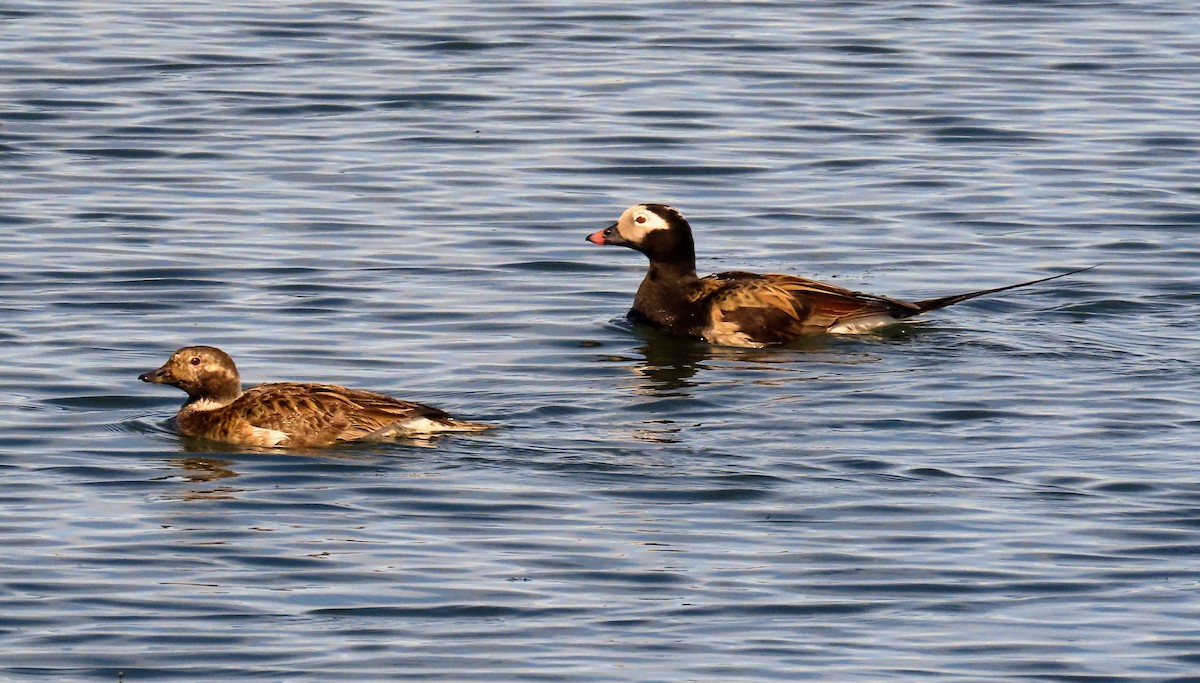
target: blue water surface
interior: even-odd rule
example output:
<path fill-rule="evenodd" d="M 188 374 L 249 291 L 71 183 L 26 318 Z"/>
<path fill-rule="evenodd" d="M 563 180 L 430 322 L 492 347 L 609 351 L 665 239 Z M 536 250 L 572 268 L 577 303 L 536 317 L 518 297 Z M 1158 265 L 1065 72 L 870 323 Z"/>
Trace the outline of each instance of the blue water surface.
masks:
<path fill-rule="evenodd" d="M 0 478 L 0 679 L 15 681 L 981 681 L 1200 681 L 1200 371 L 1200 9 L 1193 2 L 548 2 L 17 3 L 0 8 Z M 766 350 L 715 348 L 632 327 L 623 318 L 646 265 L 638 253 L 590 246 L 582 238 L 644 200 L 674 204 L 693 221 L 701 270 L 787 271 L 881 294 L 918 299 L 1104 265 L 1056 282 L 965 303 L 876 336 L 822 339 Z M 500 425 L 494 432 L 421 443 L 354 444 L 323 452 L 262 452 L 179 438 L 168 424 L 183 394 L 135 381 L 180 345 L 217 344 L 236 357 L 245 381 L 318 380 L 385 392 Z"/>

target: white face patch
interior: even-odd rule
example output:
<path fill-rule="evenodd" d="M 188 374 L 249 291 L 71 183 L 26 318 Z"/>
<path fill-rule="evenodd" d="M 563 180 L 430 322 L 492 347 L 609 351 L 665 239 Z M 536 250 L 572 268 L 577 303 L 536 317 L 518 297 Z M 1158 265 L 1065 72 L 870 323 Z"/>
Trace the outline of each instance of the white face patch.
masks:
<path fill-rule="evenodd" d="M 220 377 L 228 382 L 239 383 L 240 379 L 236 372 L 223 363 L 215 362 L 211 362 L 204 365 L 204 373 L 216 377 Z"/>
<path fill-rule="evenodd" d="M 617 230 L 624 239 L 634 244 L 641 244 L 649 233 L 658 230 L 665 230 L 670 229 L 669 224 L 659 215 L 644 205 L 635 205 L 624 212 L 618 221 Z"/>

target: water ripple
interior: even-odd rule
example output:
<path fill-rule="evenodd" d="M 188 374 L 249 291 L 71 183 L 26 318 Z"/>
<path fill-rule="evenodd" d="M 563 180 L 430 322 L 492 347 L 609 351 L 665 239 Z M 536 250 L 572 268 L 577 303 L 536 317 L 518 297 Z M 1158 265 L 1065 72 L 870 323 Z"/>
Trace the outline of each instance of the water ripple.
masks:
<path fill-rule="evenodd" d="M 4 6 L 9 103 L 0 108 L 1 247 L 0 412 L 1 672 L 13 680 L 333 680 L 497 680 L 1187 680 L 1198 661 L 1195 558 L 1200 545 L 1200 485 L 1196 481 L 1196 211 L 1197 9 L 1186 3 L 627 3 L 615 5 L 366 2 L 266 6 Z M 701 269 L 793 272 L 876 293 L 921 298 L 1103 263 L 1101 268 L 1043 286 L 973 301 L 869 338 L 814 340 L 775 350 L 722 349 L 671 339 L 623 319 L 646 265 L 639 255 L 582 242 L 635 201 L 674 202 L 693 220 Z M 181 438 L 170 424 L 184 394 L 135 381 L 179 345 L 202 342 L 229 348 L 247 381 L 321 380 L 392 393 L 502 425 L 486 435 L 282 453 Z"/>

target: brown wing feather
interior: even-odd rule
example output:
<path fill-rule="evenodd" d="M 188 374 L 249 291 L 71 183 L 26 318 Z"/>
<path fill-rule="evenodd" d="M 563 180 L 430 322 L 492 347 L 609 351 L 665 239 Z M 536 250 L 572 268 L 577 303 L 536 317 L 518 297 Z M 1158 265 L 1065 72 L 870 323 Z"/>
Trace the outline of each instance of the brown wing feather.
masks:
<path fill-rule="evenodd" d="M 797 336 L 860 324 L 869 329 L 890 319 L 899 320 L 981 296 L 1049 281 L 1090 270 L 1093 266 L 1056 275 L 1009 285 L 913 302 L 859 292 L 817 281 L 784 274 L 759 275 L 741 272 L 718 273 L 703 279 L 699 297 L 708 299 L 711 307 L 710 329 L 704 335 L 711 342 L 738 345 L 760 345 L 790 341 Z"/>
<path fill-rule="evenodd" d="M 447 414 L 437 409 L 379 394 L 332 385 L 285 383 L 258 385 L 246 391 L 229 409 L 250 424 L 258 428 L 275 430 L 289 434 L 290 446 L 315 446 L 362 438 L 406 420 L 421 417 L 433 419 L 450 418 Z"/>
<path fill-rule="evenodd" d="M 859 292 L 817 281 L 784 274 L 757 274 L 738 272 L 716 273 L 702 280 L 704 298 L 708 298 L 712 311 L 712 340 L 718 343 L 765 344 L 786 342 L 800 335 L 824 331 L 834 325 L 860 318 L 882 315 L 907 316 L 920 311 L 914 303 Z"/>

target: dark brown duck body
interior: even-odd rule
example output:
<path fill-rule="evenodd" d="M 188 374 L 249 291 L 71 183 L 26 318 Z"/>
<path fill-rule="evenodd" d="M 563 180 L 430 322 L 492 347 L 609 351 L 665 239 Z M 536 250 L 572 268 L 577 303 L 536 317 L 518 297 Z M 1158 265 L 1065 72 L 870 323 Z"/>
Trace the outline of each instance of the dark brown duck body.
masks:
<path fill-rule="evenodd" d="M 361 439 L 381 439 L 394 436 L 425 436 L 442 431 L 481 431 L 488 425 L 457 420 L 444 411 L 422 404 L 400 400 L 386 395 L 325 384 L 297 383 L 274 383 L 255 386 L 243 392 L 235 365 L 229 356 L 215 347 L 193 346 L 179 349 L 161 368 L 138 377 L 143 381 L 175 386 L 188 393 L 188 399 L 175 418 L 176 427 L 185 435 L 248 446 L 280 448 L 312 448 Z"/>
<path fill-rule="evenodd" d="M 690 225 L 675 208 L 660 204 L 640 204 L 627 209 L 615 224 L 586 237 L 593 244 L 626 246 L 647 255 L 650 267 L 637 292 L 629 317 L 676 334 L 722 345 L 756 347 L 786 343 L 809 335 L 829 333 L 848 334 L 867 332 L 933 310 L 988 294 L 1051 280 L 1087 269 L 1001 287 L 917 301 L 908 301 L 864 293 L 791 275 L 723 272 L 701 278 L 696 275 L 694 245 Z"/>

